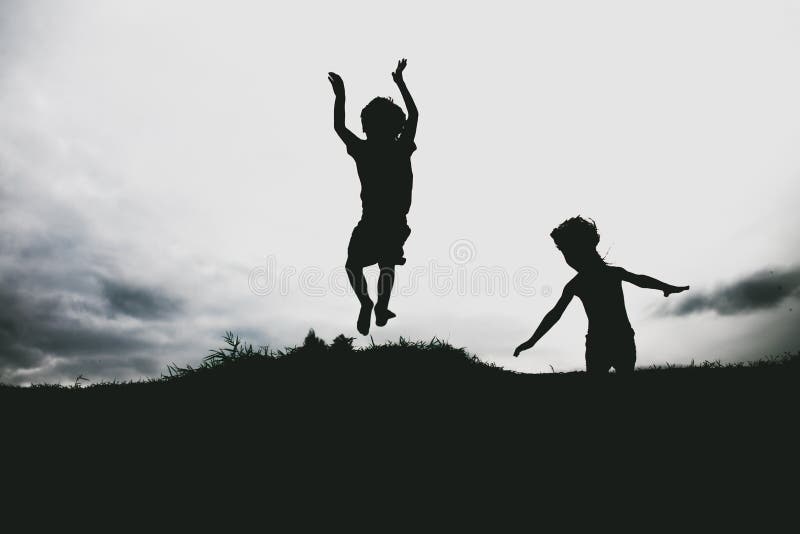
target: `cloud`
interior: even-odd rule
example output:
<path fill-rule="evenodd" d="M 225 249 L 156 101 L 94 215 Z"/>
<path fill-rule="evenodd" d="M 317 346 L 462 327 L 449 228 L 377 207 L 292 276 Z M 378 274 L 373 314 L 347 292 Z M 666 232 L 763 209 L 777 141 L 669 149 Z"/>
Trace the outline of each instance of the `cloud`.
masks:
<path fill-rule="evenodd" d="M 123 277 L 113 278 L 105 272 L 107 266 L 100 266 L 92 261 L 90 236 L 76 232 L 77 228 L 68 226 L 72 239 L 55 239 L 63 231 L 54 226 L 50 239 L 37 240 L 29 233 L 0 231 L 0 382 L 61 380 L 68 376 L 96 372 L 102 377 L 117 376 L 125 378 L 158 374 L 161 364 L 155 356 L 166 346 L 164 333 L 172 329 L 171 321 L 179 319 L 183 301 L 162 288 L 150 287 Z"/>
<path fill-rule="evenodd" d="M 723 285 L 711 291 L 689 294 L 675 306 L 666 306 L 661 310 L 662 314 L 680 316 L 709 311 L 713 311 L 720 315 L 734 315 L 775 308 L 788 298 L 800 296 L 800 265 L 788 268 L 763 270 L 756 272 L 729 284 Z"/>
<path fill-rule="evenodd" d="M 272 344 L 263 332 L 265 323 L 264 302 L 247 291 L 247 269 L 218 258 L 211 261 L 164 230 L 161 220 L 155 222 L 149 204 L 124 184 L 127 176 L 92 143 L 71 132 L 52 128 L 47 114 L 38 109 L 26 83 L 3 86 L 0 63 L 0 98 L 0 134 L 0 383 L 20 384 L 48 382 L 71 383 L 79 373 L 95 382 L 117 378 L 121 380 L 158 376 L 168 363 L 196 364 L 227 330 L 250 331 L 252 342 Z M 268 326 L 277 331 L 286 323 L 279 318 Z"/>
<path fill-rule="evenodd" d="M 128 368 L 126 374 L 145 374 L 155 372 L 158 367 L 154 362 L 135 358 L 129 360 L 126 356 L 150 349 L 156 345 L 147 333 L 145 325 L 116 322 L 92 302 L 91 295 L 70 294 L 65 292 L 34 291 L 26 284 L 9 289 L 7 276 L 0 281 L 4 287 L 0 289 L 0 375 L 4 382 L 28 375 L 33 372 L 55 375 L 62 374 L 63 368 L 100 358 L 108 361 L 108 366 L 119 369 Z"/>
<path fill-rule="evenodd" d="M 132 285 L 121 281 L 105 279 L 102 283 L 102 294 L 105 298 L 113 315 L 121 314 L 143 319 L 167 317 L 176 312 L 179 307 L 177 300 L 156 290 L 147 287 Z"/>
<path fill-rule="evenodd" d="M 116 221 L 98 208 L 119 205 L 109 184 L 114 175 L 97 163 L 88 149 L 48 128 L 20 86 L 0 84 L 5 101 L 0 98 L 0 114 L 5 118 L 0 127 L 0 383 L 65 382 L 82 373 L 95 380 L 117 377 L 121 379 L 158 375 L 166 357 L 178 357 L 180 340 L 175 334 L 184 319 L 185 302 L 166 280 L 142 271 L 132 257 L 130 242 L 106 238 Z M 102 225 L 90 217 L 99 213 L 105 220 Z M 9 42 L 7 34 L 0 42 L 0 50 Z"/>

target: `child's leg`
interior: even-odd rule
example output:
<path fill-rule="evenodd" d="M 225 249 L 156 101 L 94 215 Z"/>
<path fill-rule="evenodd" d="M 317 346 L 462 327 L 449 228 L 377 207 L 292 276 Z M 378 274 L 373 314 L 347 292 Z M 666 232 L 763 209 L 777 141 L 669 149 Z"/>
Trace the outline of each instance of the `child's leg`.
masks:
<path fill-rule="evenodd" d="M 388 305 L 395 279 L 395 264 L 389 264 L 379 263 L 380 273 L 378 283 L 378 300 L 375 309 L 377 326 L 384 326 L 390 318 L 395 317 L 394 313 L 388 310 Z"/>
<path fill-rule="evenodd" d="M 618 375 L 632 375 L 634 371 L 636 359 L 636 349 L 634 340 L 631 338 L 620 343 L 620 345 L 613 362 L 613 367 Z"/>
<path fill-rule="evenodd" d="M 367 282 L 363 272 L 363 267 L 349 262 L 345 266 L 350 284 L 354 291 L 359 301 L 362 305 L 366 303 L 372 306 L 372 302 L 368 293 Z"/>
<path fill-rule="evenodd" d="M 380 272 L 378 283 L 378 301 L 376 307 L 380 309 L 387 310 L 395 278 L 395 265 L 385 264 L 379 264 Z"/>
<path fill-rule="evenodd" d="M 586 370 L 589 375 L 596 376 L 604 376 L 608 374 L 611 364 L 607 354 L 606 349 L 603 345 L 604 344 L 591 341 L 587 338 L 585 357 L 586 365 Z"/>
<path fill-rule="evenodd" d="M 607 376 L 611 366 L 608 361 L 600 358 L 595 358 L 589 359 L 587 358 L 586 362 L 587 372 L 589 375 L 596 376 Z"/>
<path fill-rule="evenodd" d="M 363 266 L 358 265 L 348 262 L 345 266 L 350 284 L 354 291 L 361 305 L 361 309 L 357 321 L 357 329 L 362 335 L 366 335 L 369 331 L 370 322 L 373 303 L 369 296 L 366 279 L 363 272 Z"/>

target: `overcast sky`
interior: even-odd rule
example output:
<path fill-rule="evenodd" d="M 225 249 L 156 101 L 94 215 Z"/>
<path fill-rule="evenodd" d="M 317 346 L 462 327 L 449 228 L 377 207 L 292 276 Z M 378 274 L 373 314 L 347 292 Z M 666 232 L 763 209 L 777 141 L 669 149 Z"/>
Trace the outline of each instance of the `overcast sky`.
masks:
<path fill-rule="evenodd" d="M 197 364 L 227 329 L 274 348 L 300 343 L 309 327 L 328 340 L 341 333 L 355 337 L 356 299 L 342 290 L 347 241 L 360 213 L 356 168 L 332 129 L 333 96 L 325 73 L 336 70 L 346 82 L 348 126 L 360 134 L 359 110 L 377 94 L 401 99 L 389 75 L 399 57 L 408 57 L 407 83 L 420 109 L 410 236 L 391 308 L 399 315 L 384 329 L 373 328 L 374 340 L 441 337 L 508 368 L 534 372 L 582 369 L 586 320 L 578 300 L 539 345 L 516 360 L 510 354 L 533 330 L 572 274 L 548 235 L 563 219 L 579 214 L 596 219 L 601 235 L 599 250 L 614 264 L 693 289 L 665 300 L 661 293 L 625 286 L 628 311 L 637 336 L 639 365 L 709 359 L 739 360 L 798 350 L 800 150 L 800 3 L 787 1 L 429 2 L 319 2 L 77 1 L 0 1 L 0 382 L 72 382 L 79 373 L 94 381 L 158 376 L 168 363 Z"/>

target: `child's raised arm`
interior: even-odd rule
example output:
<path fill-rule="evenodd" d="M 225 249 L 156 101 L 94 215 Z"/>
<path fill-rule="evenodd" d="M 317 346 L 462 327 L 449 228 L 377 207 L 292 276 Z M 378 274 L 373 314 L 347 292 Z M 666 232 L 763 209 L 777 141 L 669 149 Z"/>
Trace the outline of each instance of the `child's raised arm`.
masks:
<path fill-rule="evenodd" d="M 402 137 L 413 143 L 418 123 L 418 110 L 412 97 L 405 83 L 403 76 L 403 72 L 407 65 L 407 60 L 403 57 L 398 63 L 396 70 L 392 72 L 392 76 L 400 91 L 407 109 L 408 116 Z"/>
<path fill-rule="evenodd" d="M 533 347 L 538 340 L 546 334 L 561 317 L 574 295 L 571 283 L 568 283 L 565 287 L 560 298 L 553 308 L 546 314 L 532 336 L 526 341 L 518 346 L 515 350 L 513 355 L 516 357 L 523 351 Z"/>
<path fill-rule="evenodd" d="M 328 77 L 333 89 L 335 95 L 334 114 L 334 129 L 338 135 L 346 145 L 350 146 L 353 143 L 361 140 L 345 126 L 345 91 L 342 78 L 337 74 L 333 72 L 329 72 Z"/>
<path fill-rule="evenodd" d="M 631 283 L 639 287 L 661 290 L 666 298 L 673 293 L 677 293 L 688 290 L 691 286 L 676 286 L 668 284 L 649 276 L 631 273 L 620 267 L 616 268 L 621 275 L 621 279 Z"/>

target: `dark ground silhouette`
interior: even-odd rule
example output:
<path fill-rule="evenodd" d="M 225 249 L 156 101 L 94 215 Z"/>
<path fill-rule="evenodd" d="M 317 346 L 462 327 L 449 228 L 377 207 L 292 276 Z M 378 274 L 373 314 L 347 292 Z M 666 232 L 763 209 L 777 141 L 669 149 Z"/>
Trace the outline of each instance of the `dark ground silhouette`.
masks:
<path fill-rule="evenodd" d="M 335 93 L 334 116 L 334 129 L 355 161 L 361 185 L 362 215 L 351 236 L 346 264 L 349 281 L 360 303 L 360 309 L 357 321 L 357 330 L 364 335 L 368 334 L 374 304 L 369 295 L 362 268 L 378 263 L 380 270 L 377 292 L 378 300 L 374 307 L 376 326 L 383 326 L 395 315 L 388 307 L 395 276 L 395 266 L 405 264 L 403 246 L 411 231 L 406 219 L 411 203 L 413 180 L 410 157 L 416 149 L 415 138 L 418 120 L 418 111 L 403 78 L 406 60 L 402 58 L 392 76 L 400 91 L 408 112 L 408 117 L 390 98 L 376 97 L 361 112 L 362 128 L 368 139 L 362 140 L 345 126 L 345 92 L 343 80 L 338 74 L 330 72 L 328 77 Z"/>
<path fill-rule="evenodd" d="M 21 466 L 29 475 L 15 480 L 14 490 L 21 491 L 19 480 L 31 480 L 33 496 L 52 485 L 53 473 L 67 466 L 70 495 L 81 499 L 81 506 L 97 505 L 77 487 L 89 486 L 102 497 L 119 503 L 126 492 L 137 496 L 167 493 L 163 507 L 182 517 L 173 503 L 186 488 L 204 492 L 190 517 L 205 518 L 205 510 L 252 499 L 263 523 L 271 526 L 288 502 L 302 509 L 290 518 L 294 525 L 316 518 L 328 524 L 336 517 L 365 518 L 394 524 L 410 514 L 446 515 L 448 524 L 472 520 L 471 501 L 510 503 L 536 524 L 535 511 L 556 501 L 568 506 L 607 503 L 615 519 L 622 499 L 630 507 L 647 504 L 670 516 L 697 509 L 716 517 L 729 512 L 709 504 L 725 491 L 744 501 L 748 511 L 766 498 L 772 507 L 782 494 L 776 482 L 793 479 L 799 442 L 795 429 L 800 353 L 791 358 L 765 360 L 754 366 L 725 367 L 712 363 L 691 368 L 640 370 L 631 377 L 595 376 L 584 373 L 524 375 L 485 365 L 462 350 L 437 341 L 422 343 L 403 342 L 355 350 L 343 335 L 328 345 L 311 333 L 303 345 L 274 354 L 254 349 L 230 337 L 228 346 L 211 354 L 202 369 L 175 369 L 165 379 L 133 384 L 101 384 L 85 387 L 0 387 L 5 466 Z M 42 473 L 31 478 L 32 465 Z"/>
<path fill-rule="evenodd" d="M 293 424 L 329 415 L 357 425 L 373 418 L 374 425 L 438 425 L 444 419 L 455 428 L 476 424 L 492 426 L 520 417 L 519 421 L 532 418 L 537 424 L 524 427 L 532 431 L 537 425 L 570 425 L 582 420 L 590 426 L 615 421 L 625 428 L 667 427 L 681 419 L 682 426 L 706 421 L 712 412 L 715 422 L 742 421 L 755 411 L 767 418 L 795 408 L 800 391 L 796 386 L 800 371 L 800 355 L 763 359 L 751 364 L 723 365 L 716 361 L 693 366 L 640 369 L 631 378 L 612 374 L 597 376 L 584 372 L 529 374 L 512 372 L 480 361 L 477 357 L 441 341 L 391 343 L 358 349 L 352 346 L 353 339 L 340 336 L 328 345 L 311 331 L 302 345 L 276 352 L 250 346 L 229 333 L 226 347 L 213 351 L 199 368 L 170 367 L 162 378 L 130 383 L 108 383 L 70 387 L 46 385 L 27 387 L 0 386 L 0 398 L 20 414 L 30 410 L 43 410 L 38 415 L 49 421 L 74 412 L 97 423 L 106 415 L 112 420 L 127 412 L 160 412 L 178 404 L 187 406 L 185 417 L 204 416 L 221 409 L 231 417 Z"/>
<path fill-rule="evenodd" d="M 578 272 L 567 284 L 557 302 L 545 316 L 531 338 L 515 348 L 514 357 L 534 346 L 560 318 L 575 295 L 581 300 L 588 318 L 588 329 L 585 355 L 587 372 L 594 374 L 605 374 L 613 367 L 618 375 L 633 373 L 636 360 L 634 333 L 627 315 L 621 283 L 625 281 L 643 288 L 658 289 L 666 296 L 688 290 L 690 286 L 676 286 L 667 284 L 649 276 L 630 273 L 622 267 L 608 265 L 595 249 L 599 241 L 599 235 L 594 221 L 574 216 L 552 231 L 551 236 L 562 253 L 567 264 Z"/>

